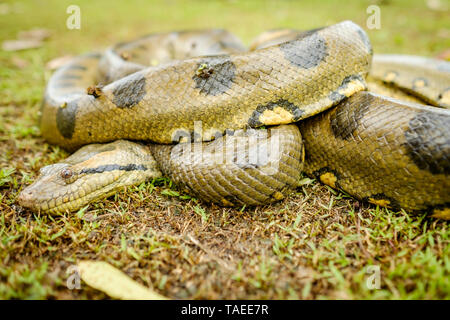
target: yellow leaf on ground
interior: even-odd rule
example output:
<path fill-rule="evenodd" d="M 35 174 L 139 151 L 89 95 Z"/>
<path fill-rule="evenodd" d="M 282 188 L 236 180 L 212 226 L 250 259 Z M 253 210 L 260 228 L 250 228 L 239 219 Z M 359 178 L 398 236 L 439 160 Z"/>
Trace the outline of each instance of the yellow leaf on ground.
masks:
<path fill-rule="evenodd" d="M 37 48 L 42 46 L 42 42 L 39 40 L 29 39 L 25 39 L 27 40 L 7 40 L 3 41 L 2 45 L 2 49 L 5 51 L 17 51 L 21 50 Z"/>
<path fill-rule="evenodd" d="M 130 278 L 124 273 L 106 262 L 96 261 L 83 261 L 78 263 L 81 279 L 90 286 L 105 293 L 113 298 L 128 300 L 166 300 L 167 298 L 149 289 Z"/>

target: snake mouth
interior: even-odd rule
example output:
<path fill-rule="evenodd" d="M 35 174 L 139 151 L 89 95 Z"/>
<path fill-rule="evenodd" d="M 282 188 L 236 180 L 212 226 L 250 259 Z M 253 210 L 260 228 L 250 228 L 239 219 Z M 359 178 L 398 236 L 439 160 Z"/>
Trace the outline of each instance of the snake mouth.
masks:
<path fill-rule="evenodd" d="M 91 202 L 103 198 L 107 198 L 118 191 L 115 189 L 108 192 L 101 189 L 96 192 L 99 196 L 90 195 L 86 195 L 66 202 L 62 202 L 62 204 L 56 204 L 60 202 L 56 199 L 54 203 L 51 198 L 46 201 L 42 202 L 37 202 L 33 193 L 33 191 L 29 191 L 25 189 L 19 195 L 17 201 L 21 207 L 29 209 L 34 212 L 40 212 L 54 214 L 66 212 L 73 212 L 78 210 L 85 206 Z"/>
<path fill-rule="evenodd" d="M 17 199 L 18 205 L 36 212 L 47 212 L 52 213 L 57 212 L 72 211 L 77 208 L 82 206 L 87 201 L 83 201 L 85 194 L 75 191 L 77 188 L 69 184 L 65 185 L 65 184 L 57 175 L 53 174 L 49 176 L 40 176 L 33 184 L 22 190 Z"/>
<path fill-rule="evenodd" d="M 31 188 L 25 188 L 19 195 L 17 199 L 18 202 L 21 207 L 29 209 L 35 212 L 48 212 L 50 213 L 63 212 L 67 210 L 71 211 L 77 208 L 77 207 L 73 205 L 75 201 L 71 201 L 61 204 L 63 205 L 56 205 L 57 200 L 53 202 L 50 198 L 43 201 L 37 201 L 36 196 L 37 193 Z M 83 203 L 82 199 L 77 199 L 78 203 Z"/>
<path fill-rule="evenodd" d="M 29 188 L 26 188 L 20 193 L 17 199 L 18 203 L 23 207 L 32 209 L 36 209 L 34 204 L 33 197 L 34 196 L 33 191 L 29 190 Z"/>

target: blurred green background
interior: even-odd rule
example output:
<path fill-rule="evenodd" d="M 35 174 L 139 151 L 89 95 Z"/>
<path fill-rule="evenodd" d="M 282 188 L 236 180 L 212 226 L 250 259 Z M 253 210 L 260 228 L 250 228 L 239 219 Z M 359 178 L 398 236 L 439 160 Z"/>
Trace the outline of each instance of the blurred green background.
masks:
<path fill-rule="evenodd" d="M 66 55 L 74 55 L 84 52 L 103 49 L 119 41 L 128 41 L 148 33 L 203 28 L 224 28 L 234 33 L 247 44 L 255 37 L 263 31 L 276 28 L 310 29 L 332 24 L 348 19 L 357 23 L 367 31 L 370 37 L 375 53 L 404 53 L 428 56 L 434 56 L 447 52 L 450 47 L 450 21 L 449 16 L 450 0 L 419 0 L 347 1 L 333 0 L 311 1 L 275 0 L 200 0 L 196 1 L 170 0 L 132 0 L 128 1 L 90 0 L 24 0 L 18 1 L 8 0 L 0 3 L 0 43 L 5 40 L 16 39 L 19 32 L 36 28 L 44 28 L 51 31 L 52 35 L 40 48 L 11 52 L 0 50 L 0 105 L 7 105 L 13 103 L 25 103 L 31 106 L 40 102 L 46 81 L 52 73 L 44 68 L 46 63 L 54 58 Z M 70 15 L 67 11 L 68 6 L 76 4 L 81 8 L 81 29 L 67 29 L 66 22 Z M 373 4 L 380 8 L 380 29 L 369 30 L 366 23 L 371 14 L 366 9 Z M 26 66 L 22 67 L 16 58 L 27 61 Z"/>
<path fill-rule="evenodd" d="M 53 54 L 84 51 L 103 47 L 117 41 L 128 40 L 140 35 L 153 32 L 199 28 L 225 28 L 235 33 L 247 43 L 254 37 L 266 29 L 286 27 L 301 29 L 308 29 L 332 24 L 347 19 L 352 20 L 366 29 L 373 43 L 375 52 L 394 52 L 427 55 L 434 54 L 450 46 L 450 20 L 449 13 L 450 1 L 440 0 L 413 0 L 355 1 L 329 0 L 320 1 L 256 0 L 239 1 L 225 0 L 218 1 L 208 0 L 191 1 L 173 0 L 148 1 L 142 0 L 125 1 L 93 0 L 78 1 L 74 0 L 26 0 L 21 1 L 8 1 L 10 12 L 0 16 L 0 39 L 14 38 L 18 31 L 39 27 L 48 28 L 55 32 L 47 48 Z M 66 29 L 67 6 L 77 4 L 81 10 L 81 30 Z M 378 5 L 381 11 L 381 30 L 368 30 L 366 23 L 369 15 L 366 11 L 369 5 Z"/>

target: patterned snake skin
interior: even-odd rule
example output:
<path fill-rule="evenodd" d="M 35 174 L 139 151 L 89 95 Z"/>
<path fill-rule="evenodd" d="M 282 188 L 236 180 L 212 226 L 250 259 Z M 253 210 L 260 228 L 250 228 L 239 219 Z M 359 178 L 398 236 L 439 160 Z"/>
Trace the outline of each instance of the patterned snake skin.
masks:
<path fill-rule="evenodd" d="M 78 209 L 88 203 L 111 194 L 127 185 L 133 185 L 165 174 L 201 199 L 223 205 L 260 205 L 283 199 L 296 185 L 301 171 L 355 197 L 382 206 L 429 212 L 439 218 L 450 218 L 450 114 L 448 110 L 397 100 L 366 91 L 366 79 L 371 66 L 372 52 L 369 39 L 363 30 L 353 23 L 348 21 L 328 27 L 304 32 L 282 30 L 263 34 L 252 45 L 249 53 L 236 37 L 223 30 L 212 30 L 150 35 L 129 43 L 118 44 L 104 53 L 81 56 L 57 71 L 49 81 L 42 110 L 41 132 L 49 142 L 73 151 L 87 144 L 63 162 L 43 168 L 35 183 L 22 191 L 18 202 L 36 211 L 58 212 Z M 447 107 L 450 81 L 447 62 L 424 67 L 425 62 L 413 60 L 406 68 L 392 59 L 375 56 L 369 88 L 398 92 L 394 86 L 409 90 L 398 95 L 405 100 L 430 103 L 442 107 Z M 147 146 L 126 140 L 148 141 Z M 406 82 L 414 76 L 413 87 Z"/>

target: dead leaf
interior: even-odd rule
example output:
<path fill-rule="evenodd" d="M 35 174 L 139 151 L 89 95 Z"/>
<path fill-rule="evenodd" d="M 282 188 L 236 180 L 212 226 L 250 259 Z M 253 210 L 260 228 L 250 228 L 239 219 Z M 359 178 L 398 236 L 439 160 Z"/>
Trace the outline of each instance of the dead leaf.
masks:
<path fill-rule="evenodd" d="M 107 294 L 113 298 L 129 300 L 166 300 L 167 298 L 155 292 L 135 281 L 118 269 L 105 262 L 97 261 L 82 261 L 78 263 L 81 278 L 90 286 Z"/>
<path fill-rule="evenodd" d="M 2 49 L 5 51 L 16 51 L 28 49 L 37 48 L 42 46 L 42 41 L 38 40 L 31 39 L 29 40 L 7 40 L 3 41 L 2 45 Z"/>

